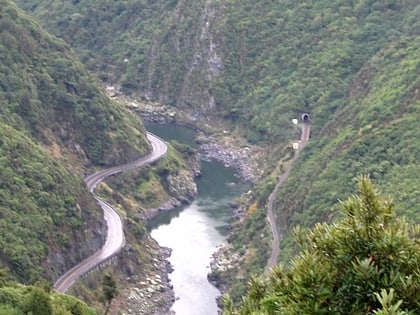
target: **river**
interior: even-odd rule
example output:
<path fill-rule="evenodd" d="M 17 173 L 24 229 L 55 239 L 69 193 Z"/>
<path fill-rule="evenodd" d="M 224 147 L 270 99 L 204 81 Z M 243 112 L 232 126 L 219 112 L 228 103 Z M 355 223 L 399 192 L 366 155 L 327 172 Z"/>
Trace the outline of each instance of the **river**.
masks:
<path fill-rule="evenodd" d="M 171 248 L 172 252 L 169 260 L 175 270 L 169 275 L 174 288 L 176 300 L 172 308 L 177 315 L 214 315 L 218 313 L 216 299 L 220 294 L 219 290 L 208 282 L 207 275 L 210 270 L 209 266 L 212 255 L 226 239 L 229 221 L 233 210 L 229 206 L 229 202 L 240 196 L 247 188 L 235 175 L 233 169 L 224 167 L 221 163 L 213 161 L 202 161 L 201 176 L 198 180 L 198 194 L 192 204 L 167 212 L 161 213 L 151 224 L 151 235 L 160 245 Z M 170 125 L 158 125 L 147 123 L 146 126 L 148 130 L 165 139 L 174 139 L 182 143 L 194 145 L 194 132 L 186 128 Z"/>

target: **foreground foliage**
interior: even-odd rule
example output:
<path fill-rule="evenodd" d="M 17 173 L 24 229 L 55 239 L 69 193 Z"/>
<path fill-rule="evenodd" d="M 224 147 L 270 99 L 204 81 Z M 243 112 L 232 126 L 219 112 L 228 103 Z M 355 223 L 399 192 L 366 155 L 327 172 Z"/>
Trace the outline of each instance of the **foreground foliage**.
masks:
<path fill-rule="evenodd" d="M 96 314 L 95 311 L 90 308 L 83 302 L 75 298 L 68 295 L 64 295 L 49 291 L 47 287 L 43 288 L 40 286 L 27 286 L 11 283 L 2 283 L 0 286 L 0 315 L 24 315 L 28 314 L 35 315 L 92 315 Z"/>
<path fill-rule="evenodd" d="M 382 198 L 374 188 L 369 178 L 363 176 L 358 183 L 359 193 L 341 204 L 344 217 L 333 224 L 321 223 L 308 232 L 296 229 L 296 235 L 302 251 L 292 260 L 290 267 L 279 265 L 272 270 L 267 280 L 250 278 L 248 292 L 238 309 L 233 308 L 232 300 L 226 299 L 226 314 L 393 314 L 420 314 L 420 304 L 418 297 L 420 290 L 420 226 L 409 225 L 405 220 L 395 216 L 392 203 Z"/>

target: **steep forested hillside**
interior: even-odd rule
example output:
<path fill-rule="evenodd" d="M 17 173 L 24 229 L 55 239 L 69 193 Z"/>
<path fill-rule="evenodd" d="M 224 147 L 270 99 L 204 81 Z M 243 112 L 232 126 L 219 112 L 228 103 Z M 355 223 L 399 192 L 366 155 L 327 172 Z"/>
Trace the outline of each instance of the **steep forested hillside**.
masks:
<path fill-rule="evenodd" d="M 101 210 L 85 187 L 82 179 L 85 172 L 85 166 L 104 165 L 123 162 L 144 155 L 149 149 L 141 122 L 117 107 L 104 95 L 93 76 L 89 75 L 65 43 L 42 30 L 36 22 L 25 14 L 10 1 L 0 0 L 0 228 L 0 268 L 5 269 L 9 277 L 25 283 L 41 280 L 51 281 L 77 262 L 99 248 L 103 242 L 105 229 Z"/>
<path fill-rule="evenodd" d="M 102 232 L 101 214 L 85 189 L 82 179 L 71 174 L 62 164 L 49 157 L 48 153 L 23 133 L 1 122 L 0 167 L 1 181 L 0 188 L 1 232 L 0 237 L 1 247 L 0 251 L 1 265 L 9 270 L 20 280 L 26 282 L 45 278 L 50 279 L 57 276 L 64 270 L 83 256 L 100 246 L 103 237 Z M 78 244 L 87 242 L 84 247 Z"/>
<path fill-rule="evenodd" d="M 420 39 L 402 38 L 382 49 L 367 62 L 350 85 L 347 100 L 348 104 L 345 109 L 336 113 L 322 131 L 319 136 L 320 141 L 313 141 L 302 153 L 302 158 L 296 166 L 288 183 L 278 196 L 278 212 L 282 227 L 299 224 L 309 226 L 318 221 L 327 219 L 335 214 L 324 210 L 330 209 L 339 196 L 351 191 L 357 174 L 368 174 L 384 192 L 394 197 L 397 213 L 405 215 L 414 222 L 420 222 L 420 215 L 417 204 L 420 184 L 420 180 L 417 175 L 420 170 L 418 163 L 420 156 L 419 142 L 420 132 L 418 124 L 420 105 L 420 56 Z M 303 185 L 302 178 L 306 181 Z"/>
<path fill-rule="evenodd" d="M 143 128 L 139 122 L 130 122 L 135 128 L 130 128 L 126 119 L 121 110 L 113 106 L 97 85 L 92 84 L 93 77 L 88 74 L 63 42 L 41 31 L 34 21 L 20 15 L 19 11 L 6 3 L 2 4 L 1 29 L 1 83 L 2 91 L 1 98 L 6 104 L 2 109 L 2 115 L 7 124 L 24 130 L 47 145 L 52 145 L 54 141 L 59 145 L 66 147 L 71 151 L 75 151 L 74 145 L 80 145 L 80 155 L 85 154 L 88 159 L 97 164 L 108 164 L 128 161 L 146 151 L 145 141 L 141 134 Z"/>
<path fill-rule="evenodd" d="M 420 156 L 419 142 L 420 136 L 418 125 L 420 100 L 420 61 L 419 57 L 420 41 L 404 38 L 394 42 L 373 56 L 363 67 L 349 86 L 349 90 L 345 99 L 346 106 L 332 115 L 319 134 L 312 137 L 293 166 L 289 179 L 279 190 L 275 200 L 276 217 L 281 239 L 280 261 L 287 263 L 295 252 L 292 230 L 295 226 L 312 226 L 317 222 L 330 221 L 338 216 L 337 201 L 341 196 L 354 192 L 355 177 L 361 174 L 369 174 L 383 192 L 393 196 L 397 214 L 406 216 L 413 222 L 420 222 L 418 207 L 417 203 L 420 185 L 418 160 Z M 243 256 L 244 263 L 240 275 L 241 281 L 235 285 L 234 299 L 239 297 L 235 294 L 243 290 L 248 274 L 261 270 L 268 258 L 268 251 L 260 246 L 266 238 L 261 239 L 254 236 L 269 233 L 261 221 L 265 219 L 265 197 L 262 201 L 257 199 L 258 210 L 253 212 L 245 225 L 240 224 L 231 235 L 231 241 L 236 249 L 247 248 L 249 254 Z M 263 192 L 266 198 L 275 185 L 275 178 L 266 181 Z M 249 232 L 243 232 L 244 225 Z"/>
<path fill-rule="evenodd" d="M 54 1 L 17 1 L 37 16 L 45 27 L 61 36 L 77 50 L 83 62 L 100 75 L 103 80 L 122 85 L 123 91 L 139 93 L 146 99 L 159 100 L 187 111 L 198 125 L 212 116 L 229 121 L 233 129 L 241 131 L 250 142 L 270 145 L 272 152 L 267 157 L 268 172 L 272 172 L 254 191 L 247 219 L 236 227 L 230 239 L 241 256 L 239 273 L 231 278 L 243 280 L 235 292 L 239 293 L 250 272 L 263 270 L 267 256 L 270 238 L 265 220 L 267 198 L 281 170 L 288 165 L 284 156 L 291 152 L 283 149 L 296 135 L 290 120 L 304 111 L 311 114 L 312 137 L 294 165 L 288 182 L 278 193 L 276 204 L 277 220 L 283 236 L 281 259 L 287 260 L 295 250 L 287 235 L 291 227 L 298 224 L 309 226 L 320 220 L 330 220 L 337 215 L 331 211 L 339 197 L 353 192 L 354 176 L 367 172 L 383 191 L 394 195 L 397 213 L 404 214 L 414 221 L 420 221 L 417 206 L 420 183 L 418 176 L 419 144 L 420 34 L 420 5 L 414 0 L 296 1 L 292 0 L 234 1 L 187 0 L 169 1 Z"/>
<path fill-rule="evenodd" d="M 249 124 L 248 136 L 253 142 L 263 138 L 279 142 L 288 137 L 289 119 L 302 110 L 313 112 L 316 133 L 335 111 L 345 106 L 342 101 L 354 76 L 377 51 L 403 36 L 417 36 L 420 30 L 419 19 L 420 9 L 416 0 L 400 1 L 294 1 L 290 0 L 274 1 L 190 1 L 186 0 L 174 1 L 79 1 L 75 2 L 57 1 L 51 6 L 49 1 L 21 1 L 22 6 L 34 12 L 48 29 L 58 34 L 76 49 L 89 67 L 101 73 L 103 79 L 120 82 L 126 91 L 139 92 L 146 96 L 189 109 L 194 118 L 202 118 L 202 112 L 219 111 L 224 117 Z"/>

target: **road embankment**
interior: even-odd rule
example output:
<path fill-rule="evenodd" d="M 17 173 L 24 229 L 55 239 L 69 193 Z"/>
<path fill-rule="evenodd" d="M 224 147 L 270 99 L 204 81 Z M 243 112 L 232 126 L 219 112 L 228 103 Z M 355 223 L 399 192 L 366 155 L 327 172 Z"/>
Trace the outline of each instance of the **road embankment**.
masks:
<path fill-rule="evenodd" d="M 126 164 L 99 171 L 85 178 L 85 182 L 89 190 L 102 208 L 104 212 L 104 216 L 107 226 L 107 235 L 105 243 L 100 250 L 96 252 L 69 270 L 55 281 L 54 285 L 54 289 L 61 293 L 65 293 L 73 284 L 76 281 L 85 274 L 102 264 L 119 252 L 125 244 L 125 240 L 122 220 L 117 211 L 110 205 L 98 197 L 94 192 L 95 187 L 106 178 L 115 174 L 132 169 L 148 165 L 158 160 L 165 155 L 167 151 L 167 147 L 164 141 L 155 135 L 148 133 L 147 136 L 152 145 L 152 152 L 140 159 Z"/>

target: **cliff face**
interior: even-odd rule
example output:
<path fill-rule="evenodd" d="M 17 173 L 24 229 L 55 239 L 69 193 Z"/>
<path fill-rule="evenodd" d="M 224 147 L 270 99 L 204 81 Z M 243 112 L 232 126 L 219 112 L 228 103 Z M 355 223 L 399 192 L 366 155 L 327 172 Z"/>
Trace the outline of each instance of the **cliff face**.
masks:
<path fill-rule="evenodd" d="M 2 0 L 0 4 L 0 181 L 0 264 L 14 276 L 25 283 L 39 278 L 51 280 L 99 248 L 104 241 L 105 229 L 101 210 L 85 187 L 83 179 L 87 166 L 122 163 L 144 155 L 149 149 L 141 122 L 112 103 L 101 89 L 95 78 L 89 75 L 65 43 L 43 31 L 35 21 L 27 16 L 10 1 Z"/>

